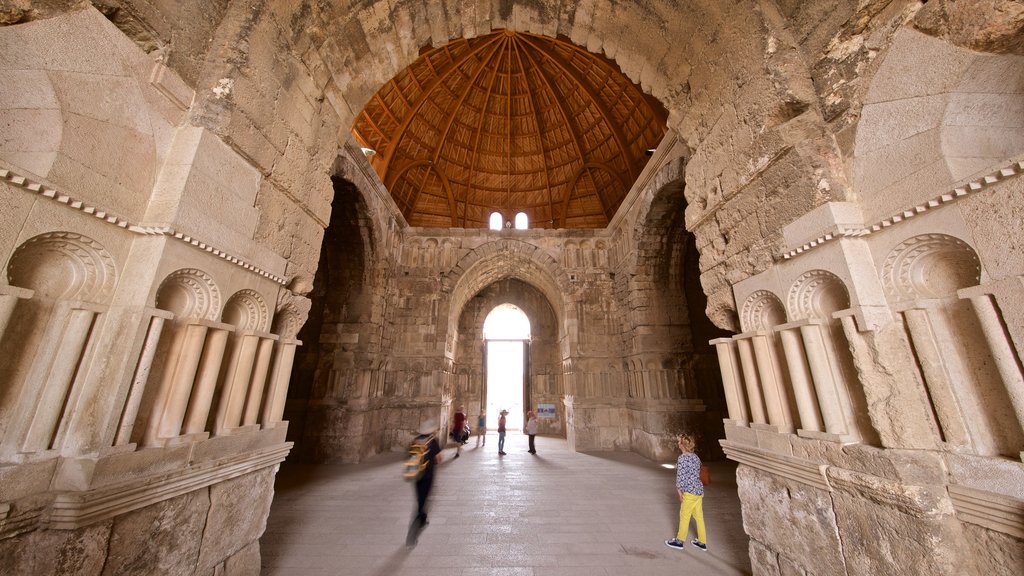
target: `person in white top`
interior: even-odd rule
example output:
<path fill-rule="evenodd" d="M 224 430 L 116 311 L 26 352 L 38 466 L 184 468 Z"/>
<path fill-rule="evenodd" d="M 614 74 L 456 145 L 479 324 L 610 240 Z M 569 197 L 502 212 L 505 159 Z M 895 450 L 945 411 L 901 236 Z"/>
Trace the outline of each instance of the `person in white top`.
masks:
<path fill-rule="evenodd" d="M 535 413 L 532 410 L 527 412 L 527 419 L 526 430 L 529 440 L 529 448 L 528 452 L 532 454 L 536 454 L 535 443 L 535 436 L 537 432 L 538 424 Z"/>

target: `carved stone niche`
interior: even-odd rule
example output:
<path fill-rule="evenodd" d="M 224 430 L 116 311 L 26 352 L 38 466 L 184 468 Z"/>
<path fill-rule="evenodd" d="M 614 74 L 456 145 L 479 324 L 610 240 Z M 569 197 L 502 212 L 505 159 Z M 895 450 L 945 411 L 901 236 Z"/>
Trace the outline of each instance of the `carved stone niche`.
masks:
<path fill-rule="evenodd" d="M 242 330 L 261 331 L 266 331 L 269 323 L 269 310 L 264 298 L 256 291 L 249 289 L 244 289 L 231 296 L 225 304 L 222 316 L 222 322 L 233 325 Z"/>
<path fill-rule="evenodd" d="M 116 270 L 114 261 L 105 249 L 91 238 L 76 233 L 60 231 L 43 234 L 32 238 L 20 246 L 13 254 L 7 269 L 8 279 L 11 285 L 33 290 L 37 299 L 83 301 L 103 303 L 110 298 L 116 281 Z"/>
<path fill-rule="evenodd" d="M 981 266 L 977 254 L 967 243 L 955 237 L 943 234 L 924 234 L 906 240 L 891 251 L 884 262 L 882 270 L 882 282 L 888 296 L 896 302 L 910 301 L 922 299 L 936 299 L 955 296 L 957 290 L 978 284 L 981 277 Z"/>
<path fill-rule="evenodd" d="M 789 314 L 793 320 L 816 319 L 832 319 L 832 313 L 849 308 L 850 304 L 849 294 L 842 280 L 830 272 L 823 270 L 812 270 L 801 275 L 793 284 L 789 292 L 787 300 Z"/>
<path fill-rule="evenodd" d="M 775 326 L 786 322 L 786 311 L 780 299 L 774 294 L 766 290 L 758 290 L 750 295 L 743 304 L 741 315 L 741 324 L 743 332 L 748 332 L 764 330 L 769 330 Z"/>
<path fill-rule="evenodd" d="M 200 269 L 179 269 L 168 276 L 162 283 L 157 293 L 155 307 L 172 312 L 177 320 L 190 318 L 212 320 L 216 319 L 220 308 L 220 292 L 212 278 Z"/>

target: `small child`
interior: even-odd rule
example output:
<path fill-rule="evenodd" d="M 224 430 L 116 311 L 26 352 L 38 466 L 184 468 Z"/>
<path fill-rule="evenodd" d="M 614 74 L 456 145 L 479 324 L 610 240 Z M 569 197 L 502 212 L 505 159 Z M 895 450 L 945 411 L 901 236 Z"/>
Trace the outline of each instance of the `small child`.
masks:
<path fill-rule="evenodd" d="M 678 446 L 681 452 L 676 465 L 676 487 L 680 499 L 679 526 L 676 537 L 665 541 L 666 545 L 672 548 L 679 549 L 684 549 L 684 541 L 688 533 L 691 514 L 696 523 L 697 537 L 690 543 L 700 550 L 707 551 L 705 526 L 703 518 L 702 503 L 704 491 L 704 486 L 700 479 L 701 459 L 694 453 L 695 441 L 692 435 L 680 434 L 678 441 Z"/>

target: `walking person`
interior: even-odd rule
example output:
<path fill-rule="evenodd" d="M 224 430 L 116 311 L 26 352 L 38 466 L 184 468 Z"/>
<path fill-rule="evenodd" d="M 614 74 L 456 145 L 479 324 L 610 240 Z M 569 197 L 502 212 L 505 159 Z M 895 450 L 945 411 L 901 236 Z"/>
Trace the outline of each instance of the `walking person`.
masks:
<path fill-rule="evenodd" d="M 457 409 L 453 419 L 452 428 L 452 437 L 456 444 L 456 453 L 453 459 L 458 458 L 461 453 L 461 449 L 468 439 L 466 435 L 467 419 L 464 406 L 460 405 Z"/>
<path fill-rule="evenodd" d="M 526 432 L 528 436 L 529 444 L 529 448 L 528 452 L 532 454 L 536 454 L 535 443 L 535 438 L 538 427 L 538 422 L 534 411 L 531 410 L 527 412 L 527 417 Z"/>
<path fill-rule="evenodd" d="M 420 456 L 419 470 L 415 478 L 414 490 L 417 504 L 416 511 L 409 528 L 407 536 L 407 546 L 415 546 L 418 540 L 418 536 L 428 523 L 427 518 L 427 503 L 435 478 L 435 468 L 442 460 L 440 443 L 437 438 L 438 424 L 436 420 L 429 420 L 420 426 L 417 436 L 410 447 L 410 453 L 417 452 Z"/>
<path fill-rule="evenodd" d="M 690 544 L 702 551 L 707 551 L 705 526 L 703 516 L 702 503 L 704 491 L 704 486 L 700 476 L 702 464 L 700 458 L 694 453 L 695 441 L 692 435 L 680 434 L 678 441 L 678 446 L 681 452 L 676 465 L 676 487 L 680 500 L 679 525 L 676 537 L 665 541 L 667 546 L 677 549 L 683 549 L 685 540 L 688 534 L 691 515 L 696 524 L 697 536 Z"/>
<path fill-rule="evenodd" d="M 505 410 L 501 410 L 499 414 L 498 427 L 497 429 L 498 433 L 498 455 L 507 455 L 504 451 L 504 447 L 506 432 L 506 417 L 509 411 Z"/>
<path fill-rule="evenodd" d="M 478 447 L 486 445 L 486 411 L 482 407 L 478 415 L 477 428 L 477 441 L 476 446 Z"/>

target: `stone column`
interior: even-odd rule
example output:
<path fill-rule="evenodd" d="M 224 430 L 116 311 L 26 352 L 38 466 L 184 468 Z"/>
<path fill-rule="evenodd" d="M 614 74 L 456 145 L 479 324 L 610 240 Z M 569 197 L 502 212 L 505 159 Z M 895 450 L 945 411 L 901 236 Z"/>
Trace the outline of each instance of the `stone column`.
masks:
<path fill-rule="evenodd" d="M 767 424 L 764 402 L 753 351 L 753 346 L 750 340 L 751 334 L 734 336 L 739 353 L 745 387 L 748 399 L 752 424 Z"/>
<path fill-rule="evenodd" d="M 745 426 L 749 423 L 750 419 L 742 386 L 742 378 L 740 365 L 735 348 L 735 344 L 731 338 L 720 338 L 708 342 L 715 346 L 719 361 L 720 369 L 722 375 L 729 417 L 733 424 Z"/>
<path fill-rule="evenodd" d="M 944 358 L 947 354 L 956 354 L 956 350 L 943 350 L 935 333 L 935 324 L 929 319 L 930 310 L 937 304 L 933 302 L 917 302 L 912 307 L 901 311 L 910 336 L 910 343 L 913 348 L 938 419 L 945 441 L 958 446 L 968 445 L 969 440 L 963 415 L 954 391 L 955 388 Z"/>
<path fill-rule="evenodd" d="M 799 327 L 807 322 L 801 321 L 778 326 L 776 330 L 782 343 L 800 420 L 800 431 L 811 432 L 822 432 L 824 428 L 820 409 L 803 343 Z"/>
<path fill-rule="evenodd" d="M 235 329 L 232 325 L 214 322 L 206 322 L 208 329 L 200 362 L 197 371 L 184 422 L 184 434 L 197 437 L 207 436 L 207 424 L 212 402 L 223 361 L 224 354 L 229 334 Z"/>
<path fill-rule="evenodd" d="M 174 317 L 171 313 L 157 309 L 146 310 L 150 315 L 146 334 L 133 375 L 113 444 L 115 446 L 121 446 L 129 444 L 134 425 L 158 347 L 165 321 Z"/>
<path fill-rule="evenodd" d="M 302 344 L 298 339 L 283 339 L 278 341 L 276 348 L 260 418 L 260 422 L 265 429 L 282 421 L 296 348 Z"/>
<path fill-rule="evenodd" d="M 181 435 L 185 416 L 209 328 L 206 321 L 192 319 L 178 329 L 174 342 L 167 356 L 168 360 L 154 406 L 144 440 L 145 446 L 163 446 L 167 440 Z"/>
<path fill-rule="evenodd" d="M 1003 322 L 990 294 L 983 292 L 984 287 L 979 286 L 958 291 L 960 298 L 969 298 L 982 327 L 989 348 L 1014 409 L 1019 424 L 1024 428 L 1024 377 L 1021 373 L 1019 361 L 1016 351 L 1006 332 Z M 1024 452 L 1021 452 L 1022 459 L 1024 459 Z"/>
<path fill-rule="evenodd" d="M 235 338 L 221 384 L 221 394 L 216 413 L 213 434 L 218 435 L 229 434 L 241 427 L 247 399 L 257 369 L 261 369 L 265 379 L 267 363 L 260 367 L 257 362 L 261 355 L 261 341 L 268 339 L 277 339 L 275 335 L 249 330 L 235 333 Z M 262 356 L 269 364 L 269 349 Z"/>
<path fill-rule="evenodd" d="M 849 417 L 849 403 L 833 365 L 825 340 L 828 336 L 824 332 L 826 327 L 818 322 L 807 322 L 799 326 L 809 367 L 812 377 L 820 411 L 826 432 L 834 436 L 836 440 L 849 439 L 852 435 L 852 421 Z"/>
<path fill-rule="evenodd" d="M 103 308 L 97 305 L 81 302 L 58 302 L 37 350 L 35 359 L 24 384 L 18 404 L 19 408 L 7 430 L 5 445 L 9 440 L 18 441 L 17 451 L 24 453 L 38 452 L 59 446 L 64 408 L 68 397 L 74 394 L 74 382 L 80 377 L 79 368 L 88 354 L 88 345 L 95 320 Z"/>
<path fill-rule="evenodd" d="M 780 432 L 792 433 L 794 428 L 789 395 L 786 389 L 786 376 L 782 369 L 774 349 L 774 344 L 771 333 L 766 331 L 757 331 L 750 339 L 752 343 L 763 395 L 768 417 L 768 422 Z"/>
<path fill-rule="evenodd" d="M 258 419 L 267 381 L 267 376 L 275 343 L 279 337 L 272 334 L 265 334 L 260 340 L 252 375 L 246 398 L 244 412 L 242 418 L 242 426 L 250 426 L 258 424 Z"/>

